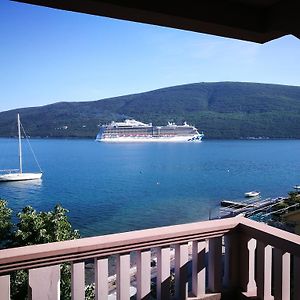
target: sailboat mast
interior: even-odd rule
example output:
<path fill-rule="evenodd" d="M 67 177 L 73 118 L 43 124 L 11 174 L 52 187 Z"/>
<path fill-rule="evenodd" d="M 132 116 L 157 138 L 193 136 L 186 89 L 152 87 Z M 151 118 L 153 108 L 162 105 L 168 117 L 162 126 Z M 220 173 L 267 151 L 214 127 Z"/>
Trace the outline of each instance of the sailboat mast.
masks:
<path fill-rule="evenodd" d="M 19 114 L 17 115 L 18 125 L 18 131 L 19 147 L 19 168 L 21 174 L 22 172 L 22 152 L 21 137 L 21 133 L 20 118 Z"/>

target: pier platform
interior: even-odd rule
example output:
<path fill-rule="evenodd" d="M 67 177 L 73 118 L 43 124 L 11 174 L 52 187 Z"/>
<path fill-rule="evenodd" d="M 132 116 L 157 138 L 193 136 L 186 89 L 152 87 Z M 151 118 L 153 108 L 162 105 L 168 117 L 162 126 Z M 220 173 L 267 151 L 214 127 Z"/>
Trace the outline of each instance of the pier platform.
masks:
<path fill-rule="evenodd" d="M 257 199 L 252 201 L 246 200 L 247 201 L 242 201 L 222 200 L 220 204 L 221 204 L 219 218 L 227 218 L 239 215 L 241 214 L 247 217 L 258 211 L 264 210 L 269 208 L 279 203 L 280 202 L 284 201 L 284 197 L 279 197 L 277 198 Z"/>

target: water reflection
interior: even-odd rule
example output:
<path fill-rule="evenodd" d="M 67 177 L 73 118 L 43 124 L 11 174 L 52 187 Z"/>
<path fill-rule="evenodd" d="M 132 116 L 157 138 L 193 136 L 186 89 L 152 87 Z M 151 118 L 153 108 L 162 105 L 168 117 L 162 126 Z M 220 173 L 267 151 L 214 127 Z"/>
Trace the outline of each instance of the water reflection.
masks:
<path fill-rule="evenodd" d="M 68 215 L 73 227 L 79 229 L 83 237 L 87 236 L 190 222 L 209 219 L 209 210 L 214 218 L 214 209 L 218 207 L 221 199 L 237 199 L 250 190 L 259 190 L 264 198 L 283 196 L 299 181 L 300 163 L 300 141 L 278 141 L 274 140 L 262 141 L 205 141 L 200 144 L 128 144 L 124 145 L 96 143 L 92 140 L 59 140 L 45 139 L 43 140 L 32 140 L 37 156 L 44 170 L 43 181 L 13 182 L 0 184 L 0 197 L 8 200 L 8 206 L 14 210 L 14 215 L 25 206 L 30 205 L 38 211 L 50 211 L 58 202 L 70 211 Z M 2 165 L 2 145 L 6 140 L 0 140 L 0 169 L 16 165 L 6 155 Z M 34 161 L 28 161 L 28 170 L 32 171 L 35 165 Z"/>
<path fill-rule="evenodd" d="M 1 194 L 2 189 L 6 191 L 6 196 L 4 197 L 10 199 L 12 198 L 17 200 L 19 204 L 19 205 L 24 206 L 28 205 L 27 199 L 31 199 L 32 195 L 36 195 L 41 194 L 42 184 L 42 179 L 37 179 L 35 180 L 20 181 L 2 182 L 0 184 L 0 198 L 3 197 Z"/>
<path fill-rule="evenodd" d="M 32 188 L 37 189 L 41 188 L 42 184 L 42 179 L 36 179 L 32 180 L 15 181 L 5 182 L 0 182 L 1 186 L 3 186 L 11 188 L 24 189 L 28 189 Z"/>

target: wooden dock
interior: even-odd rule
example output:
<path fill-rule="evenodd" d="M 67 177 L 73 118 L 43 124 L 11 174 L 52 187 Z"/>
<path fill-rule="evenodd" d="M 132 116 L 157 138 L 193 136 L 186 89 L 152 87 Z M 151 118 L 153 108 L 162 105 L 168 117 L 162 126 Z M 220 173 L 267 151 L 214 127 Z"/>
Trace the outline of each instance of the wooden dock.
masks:
<path fill-rule="evenodd" d="M 221 202 L 221 206 L 224 207 L 228 207 L 233 208 L 233 207 L 237 209 L 239 208 L 243 208 L 249 206 L 249 204 L 247 203 L 234 201 L 228 200 L 222 200 Z"/>
<path fill-rule="evenodd" d="M 284 200 L 284 198 L 280 197 L 276 198 L 270 199 L 272 198 L 264 199 L 256 199 L 252 201 L 239 201 L 223 200 L 221 201 L 221 205 L 219 217 L 222 218 L 226 218 L 236 216 L 241 214 L 245 216 L 246 217 L 251 215 L 257 211 L 260 211 L 266 209 L 275 205 Z"/>

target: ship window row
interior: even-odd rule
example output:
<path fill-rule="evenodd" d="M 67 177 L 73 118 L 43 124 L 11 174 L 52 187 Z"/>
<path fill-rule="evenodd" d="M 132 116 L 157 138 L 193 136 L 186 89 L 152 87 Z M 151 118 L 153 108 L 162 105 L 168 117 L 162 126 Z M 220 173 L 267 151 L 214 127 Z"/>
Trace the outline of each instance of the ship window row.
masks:
<path fill-rule="evenodd" d="M 152 133 L 152 128 L 147 128 L 149 129 L 144 128 L 140 129 L 142 128 L 138 128 L 122 129 L 118 128 L 116 129 L 108 129 L 107 128 L 106 133 Z"/>
<path fill-rule="evenodd" d="M 149 128 L 148 129 L 144 128 L 132 128 L 128 129 L 119 128 L 115 129 L 108 129 L 105 131 L 109 133 L 128 132 L 147 132 L 149 133 L 153 131 L 154 132 L 160 132 L 179 133 L 193 133 L 197 131 L 195 129 L 187 128 L 179 128 L 175 129 L 171 128 Z"/>
<path fill-rule="evenodd" d="M 159 130 L 161 131 L 159 132 L 168 133 L 174 133 L 178 134 L 191 133 L 196 133 L 196 130 L 191 128 L 178 128 L 174 129 L 164 128 Z"/>

